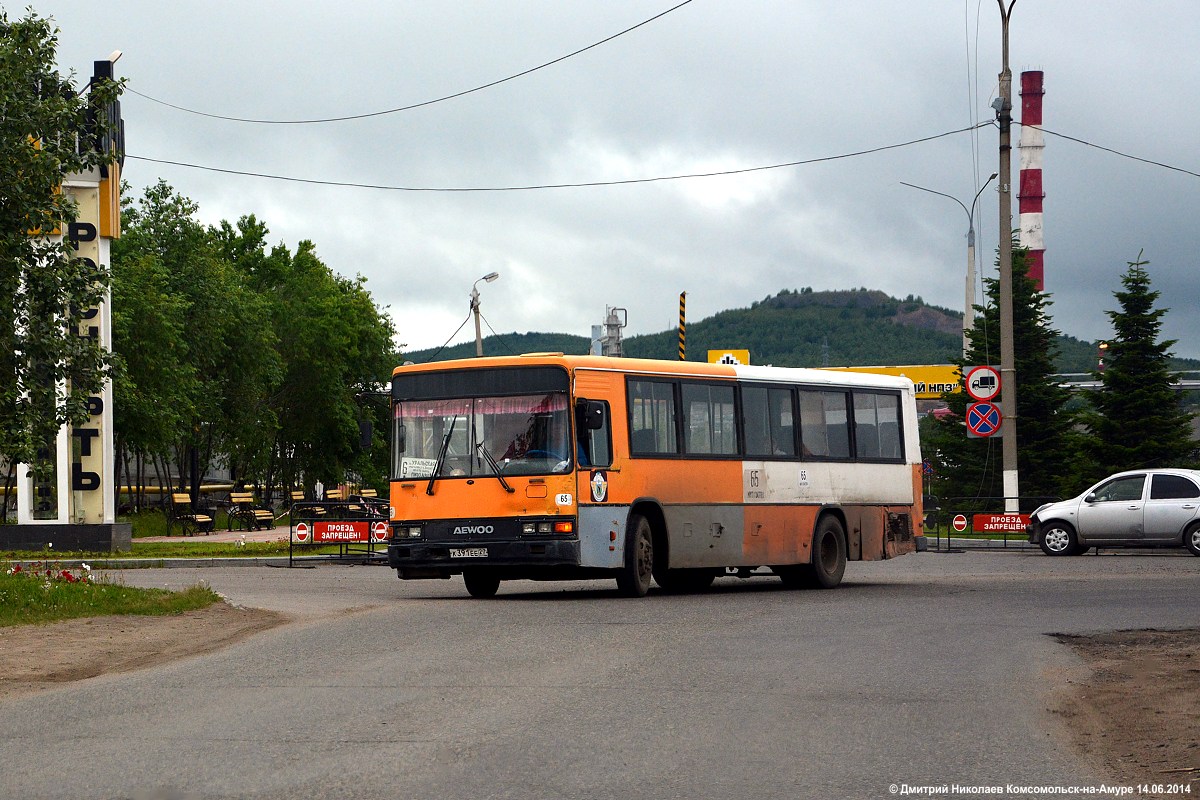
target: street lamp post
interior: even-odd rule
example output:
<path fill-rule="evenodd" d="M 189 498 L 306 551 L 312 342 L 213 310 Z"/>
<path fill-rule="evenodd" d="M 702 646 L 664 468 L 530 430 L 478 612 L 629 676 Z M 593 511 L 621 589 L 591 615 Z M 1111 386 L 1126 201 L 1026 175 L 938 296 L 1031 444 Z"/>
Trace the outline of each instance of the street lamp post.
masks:
<path fill-rule="evenodd" d="M 993 173 L 976 193 L 969 208 L 960 200 L 954 196 L 902 181 L 902 185 L 951 199 L 962 207 L 968 218 L 967 247 L 967 266 L 963 323 L 963 358 L 967 357 L 969 346 L 969 334 L 974 322 L 975 279 L 976 275 L 975 262 L 975 244 L 974 213 L 978 199 L 984 190 L 997 175 Z"/>
<path fill-rule="evenodd" d="M 480 295 L 477 288 L 477 284 L 481 281 L 489 283 L 494 281 L 500 277 L 498 272 L 492 272 L 484 276 L 474 282 L 470 296 L 470 308 L 474 316 L 476 351 L 476 357 L 482 357 L 483 353 L 480 323 Z"/>
<path fill-rule="evenodd" d="M 1017 388 L 1015 361 L 1012 260 L 1011 169 L 1011 72 L 1009 66 L 1009 23 L 1015 0 L 1005 5 L 1005 0 L 998 0 L 1002 21 L 1002 68 L 999 78 L 999 96 L 996 102 L 997 120 L 999 127 L 999 311 L 1001 361 L 1001 415 L 1003 487 L 1006 513 L 1016 513 L 1019 509 L 1019 489 L 1017 439 Z"/>

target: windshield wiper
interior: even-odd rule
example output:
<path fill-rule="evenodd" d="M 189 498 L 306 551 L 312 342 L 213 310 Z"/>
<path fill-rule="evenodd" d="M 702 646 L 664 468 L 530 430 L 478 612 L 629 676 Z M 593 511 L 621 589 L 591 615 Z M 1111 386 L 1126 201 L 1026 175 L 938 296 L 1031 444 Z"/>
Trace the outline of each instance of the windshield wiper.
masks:
<path fill-rule="evenodd" d="M 515 491 L 506 481 L 502 474 L 501 468 L 495 460 L 482 442 L 477 444 L 477 448 L 493 471 L 499 482 L 508 493 L 514 493 Z"/>
<path fill-rule="evenodd" d="M 457 413 L 452 419 L 449 429 L 444 437 L 431 475 L 426 490 L 426 495 L 432 495 L 435 482 L 437 480 L 445 459 L 458 417 Z"/>

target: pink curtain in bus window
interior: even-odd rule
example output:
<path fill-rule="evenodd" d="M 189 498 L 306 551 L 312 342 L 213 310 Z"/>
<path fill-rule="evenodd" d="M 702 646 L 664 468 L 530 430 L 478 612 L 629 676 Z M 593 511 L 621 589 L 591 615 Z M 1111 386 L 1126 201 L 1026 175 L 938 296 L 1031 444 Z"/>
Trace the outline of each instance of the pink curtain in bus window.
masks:
<path fill-rule="evenodd" d="M 460 416 L 470 413 L 471 399 L 455 399 L 449 400 L 408 402 L 397 405 L 396 414 L 403 418 L 419 418 Z"/>
<path fill-rule="evenodd" d="M 527 414 L 548 413 L 566 410 L 566 398 L 564 394 L 547 394 L 543 397 L 527 396 L 496 398 L 482 398 L 476 401 L 475 410 L 477 414 L 485 415 L 508 414 Z"/>

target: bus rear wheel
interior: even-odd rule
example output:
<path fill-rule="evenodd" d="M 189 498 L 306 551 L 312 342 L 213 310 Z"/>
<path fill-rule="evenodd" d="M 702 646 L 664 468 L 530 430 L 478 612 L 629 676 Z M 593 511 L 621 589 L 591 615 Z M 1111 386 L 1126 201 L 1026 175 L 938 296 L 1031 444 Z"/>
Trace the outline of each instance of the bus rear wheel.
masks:
<path fill-rule="evenodd" d="M 827 515 L 819 521 L 813 539 L 811 563 L 777 567 L 773 568 L 787 588 L 796 588 L 832 589 L 840 584 L 846 567 L 847 555 L 844 531 L 841 524 L 836 517 Z"/>
<path fill-rule="evenodd" d="M 841 524 L 837 518 L 828 514 L 819 521 L 813 540 L 811 570 L 815 588 L 830 589 L 839 585 L 843 577 L 847 560 L 847 554 L 845 534 Z"/>
<path fill-rule="evenodd" d="M 644 597 L 648 592 L 653 574 L 654 550 L 652 530 L 649 522 L 645 517 L 638 514 L 631 514 L 626 533 L 625 554 L 624 563 L 617 574 L 617 586 L 622 595 L 629 597 Z"/>
<path fill-rule="evenodd" d="M 497 593 L 500 583 L 500 578 L 486 571 L 470 569 L 463 572 L 464 583 L 468 592 L 472 597 L 485 599 L 494 597 Z"/>

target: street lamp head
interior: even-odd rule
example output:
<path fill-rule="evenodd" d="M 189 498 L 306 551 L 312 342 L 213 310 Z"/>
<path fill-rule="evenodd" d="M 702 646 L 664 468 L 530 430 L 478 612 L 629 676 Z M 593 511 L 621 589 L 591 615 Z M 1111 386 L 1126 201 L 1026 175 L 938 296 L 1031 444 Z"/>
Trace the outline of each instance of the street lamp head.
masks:
<path fill-rule="evenodd" d="M 480 296 L 476 285 L 481 281 L 489 283 L 494 281 L 500 277 L 499 272 L 493 271 L 475 281 L 472 288 L 471 296 L 471 303 L 470 307 L 475 319 L 476 349 L 476 356 L 480 358 L 483 354 L 481 332 L 480 325 L 480 313 L 479 309 L 480 301 Z"/>

